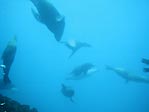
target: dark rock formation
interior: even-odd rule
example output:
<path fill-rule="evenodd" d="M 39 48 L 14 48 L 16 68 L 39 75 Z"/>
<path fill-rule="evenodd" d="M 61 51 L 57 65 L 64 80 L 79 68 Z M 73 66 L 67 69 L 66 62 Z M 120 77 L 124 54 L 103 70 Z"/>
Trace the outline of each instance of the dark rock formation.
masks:
<path fill-rule="evenodd" d="M 38 112 L 37 109 L 33 108 L 31 110 L 29 105 L 22 105 L 16 101 L 13 100 L 7 97 L 0 95 L 0 112 Z"/>

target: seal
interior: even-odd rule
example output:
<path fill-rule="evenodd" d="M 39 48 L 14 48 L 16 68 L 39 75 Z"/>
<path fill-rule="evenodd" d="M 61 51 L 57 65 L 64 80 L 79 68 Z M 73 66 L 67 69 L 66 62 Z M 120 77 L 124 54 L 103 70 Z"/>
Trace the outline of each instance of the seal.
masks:
<path fill-rule="evenodd" d="M 61 40 L 64 30 L 65 24 L 65 20 L 64 16 L 61 15 L 58 11 L 51 3 L 46 0 L 30 0 L 34 5 L 36 8 L 38 12 L 36 12 L 36 11 L 32 9 L 32 12 L 37 21 L 40 21 L 38 22 L 42 23 L 47 26 L 47 27 L 54 35 L 56 40 L 59 41 Z"/>

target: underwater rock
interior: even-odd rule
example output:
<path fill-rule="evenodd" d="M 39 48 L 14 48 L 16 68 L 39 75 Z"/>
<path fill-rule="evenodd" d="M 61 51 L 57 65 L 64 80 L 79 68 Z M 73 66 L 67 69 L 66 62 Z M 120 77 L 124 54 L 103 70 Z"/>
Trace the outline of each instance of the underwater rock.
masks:
<path fill-rule="evenodd" d="M 36 108 L 32 108 L 32 110 L 29 105 L 22 105 L 18 102 L 11 99 L 7 97 L 0 95 L 0 112 L 38 112 Z"/>

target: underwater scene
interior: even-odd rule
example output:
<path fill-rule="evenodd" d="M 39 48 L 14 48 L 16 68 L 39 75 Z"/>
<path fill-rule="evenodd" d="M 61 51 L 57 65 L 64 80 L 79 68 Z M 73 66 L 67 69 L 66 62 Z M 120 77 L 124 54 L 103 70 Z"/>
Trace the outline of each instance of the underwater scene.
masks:
<path fill-rule="evenodd" d="M 76 1 L 63 0 L 0 0 L 0 112 L 149 112 L 149 0 L 74 0 Z"/>

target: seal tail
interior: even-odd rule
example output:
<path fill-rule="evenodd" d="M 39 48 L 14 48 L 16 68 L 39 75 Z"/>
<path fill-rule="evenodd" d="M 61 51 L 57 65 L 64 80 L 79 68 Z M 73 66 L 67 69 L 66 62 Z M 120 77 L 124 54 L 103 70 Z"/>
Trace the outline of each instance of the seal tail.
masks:
<path fill-rule="evenodd" d="M 75 103 L 73 99 L 72 98 L 71 96 L 70 101 L 73 103 Z"/>

